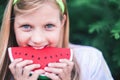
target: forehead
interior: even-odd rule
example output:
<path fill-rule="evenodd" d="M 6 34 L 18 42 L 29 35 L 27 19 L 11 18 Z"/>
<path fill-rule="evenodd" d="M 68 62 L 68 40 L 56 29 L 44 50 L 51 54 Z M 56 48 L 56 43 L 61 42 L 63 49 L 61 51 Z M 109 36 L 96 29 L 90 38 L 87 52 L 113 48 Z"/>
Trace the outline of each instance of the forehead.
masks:
<path fill-rule="evenodd" d="M 50 5 L 46 4 L 42 4 L 40 7 L 34 10 L 27 12 L 21 13 L 17 13 L 15 16 L 16 21 L 17 20 L 22 19 L 28 19 L 29 20 L 33 19 L 40 20 L 38 19 L 46 20 L 50 20 L 48 19 L 52 20 L 55 20 L 56 18 L 56 20 L 60 18 L 60 13 L 59 9 L 55 7 L 55 5 L 50 4 L 52 5 L 48 4 Z"/>

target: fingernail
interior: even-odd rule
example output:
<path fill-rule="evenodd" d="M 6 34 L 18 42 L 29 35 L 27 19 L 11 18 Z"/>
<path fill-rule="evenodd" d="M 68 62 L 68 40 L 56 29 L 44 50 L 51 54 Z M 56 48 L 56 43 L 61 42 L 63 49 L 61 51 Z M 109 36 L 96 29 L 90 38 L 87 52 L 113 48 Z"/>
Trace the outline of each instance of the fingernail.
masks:
<path fill-rule="evenodd" d="M 38 67 L 40 67 L 40 64 L 37 64 Z"/>
<path fill-rule="evenodd" d="M 30 59 L 30 63 L 33 63 L 32 59 L 31 61 Z"/>
<path fill-rule="evenodd" d="M 52 66 L 51 62 L 50 64 L 49 62 L 48 66 Z"/>
<path fill-rule="evenodd" d="M 59 59 L 60 63 L 62 60 L 63 59 Z"/>
<path fill-rule="evenodd" d="M 48 75 L 47 71 L 46 73 L 45 71 L 45 75 Z"/>
<path fill-rule="evenodd" d="M 47 70 L 49 68 L 45 67 L 44 70 Z"/>
<path fill-rule="evenodd" d="M 18 58 L 18 60 L 24 60 L 22 58 Z"/>

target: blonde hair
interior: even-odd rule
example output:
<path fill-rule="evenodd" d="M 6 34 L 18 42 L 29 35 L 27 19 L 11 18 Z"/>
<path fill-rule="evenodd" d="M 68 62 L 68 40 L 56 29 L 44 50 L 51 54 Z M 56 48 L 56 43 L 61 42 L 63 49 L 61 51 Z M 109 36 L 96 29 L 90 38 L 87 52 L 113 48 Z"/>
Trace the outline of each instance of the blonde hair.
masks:
<path fill-rule="evenodd" d="M 10 46 L 15 46 L 17 45 L 16 42 L 14 35 L 14 30 L 12 29 L 14 25 L 13 26 L 14 22 L 14 21 L 10 19 L 14 19 L 11 17 L 18 12 L 21 13 L 23 11 L 30 9 L 30 10 L 34 10 L 34 8 L 37 9 L 36 5 L 37 6 L 40 4 L 38 3 L 42 3 L 46 1 L 50 1 L 48 2 L 52 1 L 57 2 L 54 0 L 19 0 L 19 2 L 14 5 L 14 12 L 12 11 L 13 7 L 13 0 L 9 0 L 9 1 L 4 13 L 4 16 L 1 28 L 0 39 L 0 80 L 4 80 L 6 75 L 11 75 L 7 73 L 10 72 L 8 68 L 9 60 L 7 52 L 7 48 Z M 61 13 L 67 15 L 66 16 L 66 20 L 62 34 L 61 39 L 61 43 L 60 41 L 61 47 L 67 48 L 65 47 L 68 47 L 69 41 L 69 18 L 67 8 L 66 2 L 67 1 L 63 0 L 64 6 L 65 4 L 65 9 L 64 13 L 62 13 L 62 10 Z M 80 80 L 79 78 L 80 74 L 79 76 L 79 70 L 76 69 L 80 69 L 79 68 L 77 64 L 77 62 L 74 57 L 73 61 L 74 59 L 75 64 L 74 68 L 72 72 L 72 80 Z M 60 10 L 59 4 L 58 7 Z M 32 7 L 31 5 L 32 3 Z M 22 4 L 23 3 L 25 4 Z"/>

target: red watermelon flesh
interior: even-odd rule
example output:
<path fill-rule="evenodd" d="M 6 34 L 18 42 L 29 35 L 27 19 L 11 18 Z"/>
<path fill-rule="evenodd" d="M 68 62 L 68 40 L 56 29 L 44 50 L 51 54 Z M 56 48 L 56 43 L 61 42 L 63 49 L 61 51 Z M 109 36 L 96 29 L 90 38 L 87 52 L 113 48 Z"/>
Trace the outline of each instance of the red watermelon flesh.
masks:
<path fill-rule="evenodd" d="M 59 62 L 59 59 L 69 59 L 71 62 L 73 54 L 71 49 L 67 48 L 59 48 L 49 47 L 42 49 L 35 49 L 31 47 L 12 47 L 8 48 L 8 50 L 9 56 L 11 61 L 14 61 L 14 59 L 19 58 L 23 58 L 23 60 L 33 60 L 33 63 L 38 64 L 42 65 L 41 66 L 40 69 L 45 69 L 43 68 L 49 64 L 47 63 L 55 62 Z"/>

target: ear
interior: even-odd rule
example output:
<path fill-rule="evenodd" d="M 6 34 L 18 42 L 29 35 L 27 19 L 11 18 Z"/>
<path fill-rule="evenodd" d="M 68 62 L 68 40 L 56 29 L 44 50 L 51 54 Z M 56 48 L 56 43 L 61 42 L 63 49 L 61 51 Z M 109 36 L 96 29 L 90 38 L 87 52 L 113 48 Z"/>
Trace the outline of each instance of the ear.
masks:
<path fill-rule="evenodd" d="M 64 13 L 62 21 L 62 28 L 65 24 L 66 20 L 66 15 Z"/>

